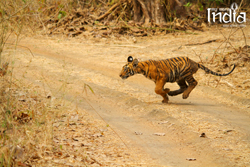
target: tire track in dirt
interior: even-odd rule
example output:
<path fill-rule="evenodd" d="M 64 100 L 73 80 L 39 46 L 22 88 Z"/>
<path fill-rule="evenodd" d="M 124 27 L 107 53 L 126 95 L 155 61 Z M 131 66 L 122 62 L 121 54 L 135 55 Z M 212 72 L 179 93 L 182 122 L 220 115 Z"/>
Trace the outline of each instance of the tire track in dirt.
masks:
<path fill-rule="evenodd" d="M 235 107 L 223 105 L 205 96 L 199 88 L 194 90 L 191 94 L 189 100 L 182 100 L 180 96 L 171 98 L 171 104 L 160 104 L 161 98 L 154 93 L 154 84 L 139 75 L 125 81 L 121 80 L 118 76 L 121 67 L 116 66 L 112 66 L 104 61 L 98 67 L 95 61 L 78 53 L 74 53 L 74 57 L 67 56 L 67 52 L 62 55 L 51 53 L 47 53 L 36 48 L 34 52 L 38 56 L 36 59 L 44 59 L 47 68 L 45 71 L 51 75 L 51 80 L 58 78 L 60 72 L 60 68 L 65 61 L 69 72 L 69 80 L 72 88 L 68 92 L 68 98 L 75 97 L 75 90 L 79 90 L 83 88 L 83 83 L 88 83 L 96 91 L 96 96 L 90 95 L 88 97 L 90 102 L 104 119 L 127 141 L 130 148 L 137 147 L 146 152 L 157 161 L 159 165 L 178 166 L 245 166 L 249 165 L 249 153 L 250 147 L 249 126 L 250 118 L 248 113 Z M 153 136 L 152 133 L 165 132 L 166 136 Z M 196 158 L 198 161 L 190 162 L 186 161 L 186 158 Z M 200 138 L 199 136 L 202 132 L 206 132 L 207 138 Z M 143 135 L 135 135 L 133 131 L 138 131 L 143 133 Z M 88 105 L 85 103 L 80 105 L 85 109 Z M 34 64 L 39 65 L 40 60 L 34 61 Z M 165 124 L 157 124 L 164 121 L 169 121 Z M 94 114 L 90 107 L 86 108 Z M 49 64 L 54 66 L 48 67 Z M 175 87 L 171 85 L 171 88 Z M 233 131 L 227 132 L 229 130 Z"/>

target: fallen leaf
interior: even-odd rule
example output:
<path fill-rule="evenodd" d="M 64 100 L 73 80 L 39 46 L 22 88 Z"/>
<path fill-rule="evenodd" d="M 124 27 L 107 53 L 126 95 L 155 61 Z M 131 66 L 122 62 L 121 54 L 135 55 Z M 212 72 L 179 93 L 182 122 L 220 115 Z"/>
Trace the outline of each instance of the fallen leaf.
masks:
<path fill-rule="evenodd" d="M 155 133 L 152 135 L 161 136 L 165 136 L 165 133 Z"/>
<path fill-rule="evenodd" d="M 135 134 L 138 135 L 142 135 L 144 133 L 140 132 L 136 132 L 135 130 Z"/>

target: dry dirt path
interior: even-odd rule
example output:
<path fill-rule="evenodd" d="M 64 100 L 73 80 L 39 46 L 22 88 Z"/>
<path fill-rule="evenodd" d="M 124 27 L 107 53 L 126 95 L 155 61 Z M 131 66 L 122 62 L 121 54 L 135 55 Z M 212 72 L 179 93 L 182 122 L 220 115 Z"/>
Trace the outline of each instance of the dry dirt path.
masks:
<path fill-rule="evenodd" d="M 126 63 L 126 59 L 129 54 L 142 59 L 163 58 L 169 58 L 175 56 L 184 56 L 188 55 L 188 48 L 176 52 L 172 50 L 180 47 L 174 43 L 189 41 L 194 37 L 185 35 L 182 38 L 169 35 L 163 38 L 141 39 L 136 45 L 129 41 L 110 41 L 106 39 L 96 42 L 84 39 L 73 40 L 59 39 L 29 38 L 23 40 L 22 45 L 29 47 L 35 56 L 32 58 L 26 55 L 20 56 L 15 65 L 20 66 L 27 64 L 24 69 L 26 78 L 35 83 L 40 79 L 44 80 L 48 83 L 46 87 L 52 91 L 58 89 L 60 83 L 64 83 L 68 85 L 65 91 L 65 99 L 77 103 L 78 107 L 86 110 L 97 118 L 101 119 L 96 112 L 117 132 L 129 149 L 138 148 L 142 153 L 147 155 L 152 158 L 152 165 L 159 166 L 250 166 L 250 113 L 249 108 L 250 104 L 248 98 L 241 103 L 234 101 L 230 101 L 225 95 L 203 85 L 202 81 L 198 81 L 200 85 L 191 94 L 187 100 L 183 100 L 180 96 L 170 98 L 170 104 L 161 104 L 161 98 L 154 93 L 154 83 L 140 75 L 132 77 L 126 80 L 119 79 L 119 73 L 122 66 Z M 82 92 L 84 89 L 84 83 L 90 85 L 94 91 L 95 95 L 88 93 L 87 97 Z M 177 89 L 176 84 L 165 84 L 172 89 Z M 197 36 L 198 40 L 208 36 L 207 34 Z M 199 137 L 201 133 L 206 133 L 206 138 Z M 156 133 L 163 133 L 166 135 L 162 136 L 153 135 Z M 215 47 L 217 44 L 210 44 L 210 49 Z M 187 158 L 192 158 L 197 159 L 194 161 L 188 161 Z M 81 98 L 83 96 L 88 99 L 88 103 Z M 206 54 L 212 54 L 208 47 Z M 199 72 L 198 78 L 205 73 Z M 141 135 L 136 135 L 135 132 L 142 133 Z M 192 58 L 197 61 L 197 57 Z M 200 47 L 196 46 L 193 49 Z"/>

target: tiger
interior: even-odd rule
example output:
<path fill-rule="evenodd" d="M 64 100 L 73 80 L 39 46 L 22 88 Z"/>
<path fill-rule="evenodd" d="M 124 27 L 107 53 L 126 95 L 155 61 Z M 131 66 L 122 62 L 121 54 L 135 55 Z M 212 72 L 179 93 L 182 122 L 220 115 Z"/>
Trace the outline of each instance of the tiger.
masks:
<path fill-rule="evenodd" d="M 161 95 L 163 98 L 162 103 L 168 103 L 169 99 L 168 96 L 175 96 L 183 93 L 183 99 L 187 99 L 192 90 L 195 88 L 198 83 L 193 76 L 197 71 L 198 69 L 202 69 L 207 73 L 218 76 L 226 76 L 232 73 L 236 67 L 234 63 L 232 70 L 225 74 L 220 74 L 212 71 L 206 67 L 192 60 L 187 57 L 177 57 L 168 59 L 160 60 L 151 60 L 143 61 L 139 62 L 139 60 L 135 58 L 135 60 L 131 55 L 127 59 L 127 64 L 123 66 L 119 76 L 123 79 L 127 79 L 127 78 L 136 74 L 142 74 L 147 78 L 155 82 L 155 93 Z M 163 88 L 167 81 L 171 83 L 177 82 L 180 88 L 171 92 L 169 88 Z"/>

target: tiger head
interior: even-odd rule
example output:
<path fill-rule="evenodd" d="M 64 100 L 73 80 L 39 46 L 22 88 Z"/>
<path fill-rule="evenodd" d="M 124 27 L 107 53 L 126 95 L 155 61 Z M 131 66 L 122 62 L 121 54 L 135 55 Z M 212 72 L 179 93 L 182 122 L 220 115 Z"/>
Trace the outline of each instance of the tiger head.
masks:
<path fill-rule="evenodd" d="M 136 69 L 138 64 L 138 60 L 137 59 L 133 59 L 132 55 L 131 57 L 130 55 L 127 60 L 129 62 L 125 65 L 124 65 L 120 74 L 120 76 L 122 79 L 126 79 L 131 76 L 133 76 L 136 72 L 137 74 L 137 70 Z"/>

